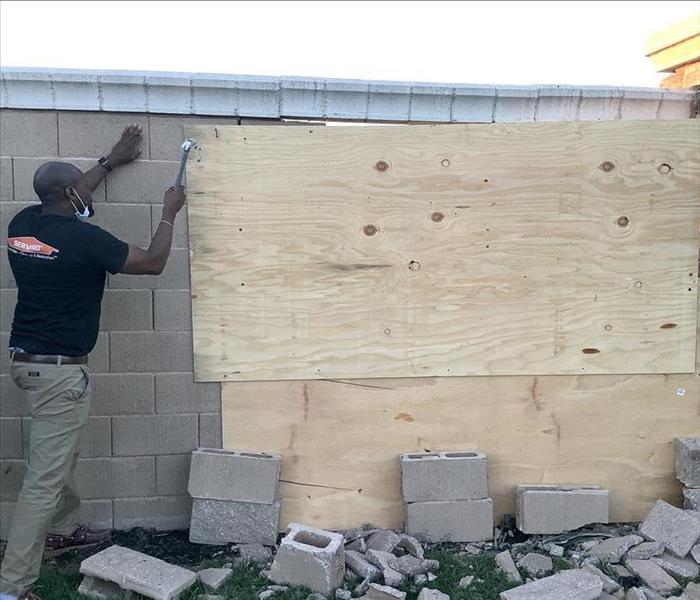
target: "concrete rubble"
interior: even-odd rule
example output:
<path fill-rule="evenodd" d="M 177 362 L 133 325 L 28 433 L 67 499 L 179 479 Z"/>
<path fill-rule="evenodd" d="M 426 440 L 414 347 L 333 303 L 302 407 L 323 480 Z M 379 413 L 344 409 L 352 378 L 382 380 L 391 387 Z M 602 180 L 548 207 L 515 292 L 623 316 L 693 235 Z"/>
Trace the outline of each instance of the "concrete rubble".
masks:
<path fill-rule="evenodd" d="M 602 593 L 602 583 L 598 577 L 591 573 L 583 570 L 565 570 L 546 578 L 537 580 L 501 593 L 500 600 L 597 600 Z"/>
<path fill-rule="evenodd" d="M 210 568 L 197 571 L 197 577 L 207 591 L 215 592 L 225 585 L 232 575 L 233 571 L 229 568 Z"/>
<path fill-rule="evenodd" d="M 122 590 L 135 592 L 153 600 L 174 600 L 184 591 L 193 586 L 197 580 L 197 575 L 193 572 L 127 548 L 114 545 L 86 559 L 80 565 L 80 573 L 97 580 L 114 583 Z"/>
<path fill-rule="evenodd" d="M 677 479 L 688 487 L 692 488 L 696 488 L 700 487 L 700 437 L 678 437 L 675 442 L 675 457 L 676 475 Z"/>
<path fill-rule="evenodd" d="M 530 576 L 539 578 L 550 573 L 553 568 L 553 563 L 551 557 L 540 554 L 531 552 L 518 561 L 518 567 L 526 571 Z"/>
<path fill-rule="evenodd" d="M 280 506 L 277 496 L 281 460 L 280 455 L 239 450 L 226 450 L 207 448 L 199 448 L 192 452 L 188 491 L 193 500 L 190 524 L 190 541 L 194 543 L 220 545 L 231 543 L 274 545 L 278 538 Z"/>
<path fill-rule="evenodd" d="M 640 528 L 640 534 L 647 539 L 663 543 L 667 550 L 679 557 L 685 557 L 700 538 L 700 521 L 686 511 L 677 508 L 659 499 L 650 511 Z"/>

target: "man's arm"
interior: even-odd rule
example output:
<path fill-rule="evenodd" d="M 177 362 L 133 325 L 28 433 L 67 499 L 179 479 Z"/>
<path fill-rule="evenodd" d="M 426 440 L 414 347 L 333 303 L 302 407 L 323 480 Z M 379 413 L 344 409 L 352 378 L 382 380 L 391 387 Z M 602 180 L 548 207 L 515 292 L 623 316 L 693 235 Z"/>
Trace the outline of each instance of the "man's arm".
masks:
<path fill-rule="evenodd" d="M 107 162 L 110 167 L 114 168 L 130 162 L 135 159 L 141 154 L 142 136 L 142 128 L 137 125 L 131 125 L 126 127 L 120 139 L 115 145 L 107 156 Z M 108 169 L 101 165 L 98 165 L 84 173 L 86 180 L 91 191 L 95 190 L 108 173 Z"/>
<path fill-rule="evenodd" d="M 130 244 L 128 255 L 120 272 L 127 274 L 139 274 L 158 275 L 163 271 L 170 253 L 174 225 L 177 214 L 184 204 L 186 197 L 183 187 L 177 188 L 171 187 L 165 193 L 162 219 L 147 250 Z"/>

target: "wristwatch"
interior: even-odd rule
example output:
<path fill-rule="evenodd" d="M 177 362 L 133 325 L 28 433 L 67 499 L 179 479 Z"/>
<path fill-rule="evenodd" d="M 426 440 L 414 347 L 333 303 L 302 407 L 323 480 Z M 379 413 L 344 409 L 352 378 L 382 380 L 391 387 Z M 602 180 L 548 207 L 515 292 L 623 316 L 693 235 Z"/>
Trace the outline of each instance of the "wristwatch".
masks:
<path fill-rule="evenodd" d="M 99 165 L 106 169 L 109 173 L 113 171 L 113 167 L 109 164 L 109 158 L 105 156 L 102 156 L 98 161 Z"/>

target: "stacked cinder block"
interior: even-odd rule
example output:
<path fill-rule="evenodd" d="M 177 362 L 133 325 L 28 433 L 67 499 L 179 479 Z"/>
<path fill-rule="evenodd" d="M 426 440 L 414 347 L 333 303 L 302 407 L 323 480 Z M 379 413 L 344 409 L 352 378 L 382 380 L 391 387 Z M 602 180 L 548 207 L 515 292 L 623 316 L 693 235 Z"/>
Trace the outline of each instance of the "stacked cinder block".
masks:
<path fill-rule="evenodd" d="M 534 485 L 519 485 L 517 492 L 517 526 L 522 532 L 530 534 L 556 534 L 577 529 L 590 523 L 607 523 L 609 519 L 609 492 L 596 486 L 556 485 Z"/>
<path fill-rule="evenodd" d="M 679 481 L 684 484 L 683 494 L 684 498 L 684 508 L 697 511 L 700 511 L 700 437 L 682 437 L 676 439 L 675 445 L 676 467 L 676 474 Z"/>
<path fill-rule="evenodd" d="M 229 543 L 257 543 L 272 545 L 276 544 L 279 522 L 280 505 L 277 494 L 281 460 L 279 455 L 235 450 L 231 451 L 207 448 L 199 448 L 192 453 L 188 491 L 193 500 L 190 528 L 190 542 L 223 545 Z"/>
<path fill-rule="evenodd" d="M 493 501 L 488 496 L 488 476 L 486 455 L 480 451 L 455 451 L 450 452 L 406 453 L 400 456 L 402 490 L 403 498 L 406 505 L 406 533 L 428 541 L 471 542 L 493 539 Z"/>

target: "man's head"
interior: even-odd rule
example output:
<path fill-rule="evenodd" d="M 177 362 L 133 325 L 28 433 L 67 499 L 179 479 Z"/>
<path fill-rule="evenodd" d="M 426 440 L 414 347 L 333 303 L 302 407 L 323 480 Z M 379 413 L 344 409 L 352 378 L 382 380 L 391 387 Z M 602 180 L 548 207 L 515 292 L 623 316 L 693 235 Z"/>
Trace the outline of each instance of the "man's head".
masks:
<path fill-rule="evenodd" d="M 72 164 L 58 161 L 51 161 L 41 165 L 34 174 L 33 187 L 44 207 L 64 213 L 82 213 L 87 206 L 90 215 L 94 214 L 91 191 L 82 172 Z"/>

